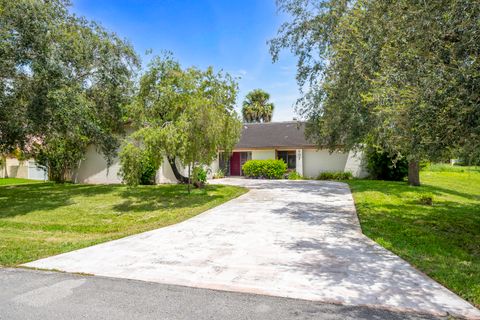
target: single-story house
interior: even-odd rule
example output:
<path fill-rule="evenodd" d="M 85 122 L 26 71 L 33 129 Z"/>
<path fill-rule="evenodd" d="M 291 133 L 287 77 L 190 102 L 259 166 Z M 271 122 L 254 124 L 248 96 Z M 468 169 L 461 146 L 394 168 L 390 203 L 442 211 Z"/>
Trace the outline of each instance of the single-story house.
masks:
<path fill-rule="evenodd" d="M 286 162 L 289 169 L 297 171 L 301 175 L 312 178 L 317 177 L 319 173 L 327 171 L 349 171 L 356 177 L 365 177 L 367 173 L 364 167 L 361 153 L 350 152 L 335 152 L 331 153 L 325 149 L 320 149 L 305 138 L 305 123 L 290 120 L 289 122 L 279 122 L 244 124 L 240 140 L 235 146 L 231 155 L 226 159 L 221 151 L 218 158 L 210 165 L 209 176 L 222 169 L 227 176 L 243 176 L 241 166 L 250 159 L 282 159 Z M 92 146 L 87 150 L 86 158 L 82 161 L 74 178 L 77 183 L 122 183 L 119 173 L 120 167 L 118 159 L 114 160 L 113 165 L 108 168 L 105 160 Z M 156 183 L 175 183 L 176 179 L 168 162 L 164 162 L 157 172 Z M 176 167 L 181 168 L 180 163 Z M 186 174 L 185 169 L 182 174 Z"/>

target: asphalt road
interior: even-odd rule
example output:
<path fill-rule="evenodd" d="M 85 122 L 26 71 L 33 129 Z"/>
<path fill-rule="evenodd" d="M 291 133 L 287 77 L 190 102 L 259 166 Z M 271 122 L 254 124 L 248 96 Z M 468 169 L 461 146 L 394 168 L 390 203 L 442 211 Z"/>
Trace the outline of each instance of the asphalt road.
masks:
<path fill-rule="evenodd" d="M 119 279 L 54 272 L 39 271 L 24 269 L 0 269 L 0 319 L 114 319 L 118 320 L 127 319 L 199 319 L 243 319 L 279 320 L 284 319 L 370 319 L 439 319 L 434 317 L 400 313 L 363 307 L 352 307 L 275 297 L 186 287 L 123 279 Z"/>

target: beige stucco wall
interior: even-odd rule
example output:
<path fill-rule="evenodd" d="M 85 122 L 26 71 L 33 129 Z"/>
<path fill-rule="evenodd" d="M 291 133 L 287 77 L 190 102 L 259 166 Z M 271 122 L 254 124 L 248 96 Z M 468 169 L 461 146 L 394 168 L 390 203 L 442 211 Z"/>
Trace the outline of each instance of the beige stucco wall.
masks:
<path fill-rule="evenodd" d="M 364 178 L 368 176 L 368 172 L 365 165 L 364 157 L 363 152 L 359 151 L 358 152 L 352 151 L 350 151 L 348 155 L 347 161 L 345 167 L 345 171 L 350 171 L 354 177 L 360 178 Z"/>
<path fill-rule="evenodd" d="M 95 147 L 92 145 L 87 148 L 85 159 L 81 161 L 78 170 L 74 176 L 74 180 L 76 183 L 99 184 L 118 184 L 123 182 L 119 175 L 120 165 L 118 158 L 114 159 L 112 164 L 107 170 L 107 163 L 103 155 L 96 151 Z"/>
<path fill-rule="evenodd" d="M 303 175 L 307 177 L 313 178 L 317 177 L 320 172 L 331 171 L 344 171 L 345 167 L 348 157 L 348 153 L 344 153 L 336 152 L 330 154 L 328 150 L 323 150 L 303 149 Z"/>
<path fill-rule="evenodd" d="M 7 158 L 6 161 L 6 169 L 2 167 L 2 175 L 0 176 L 4 177 L 6 172 L 7 177 L 14 178 L 19 178 L 28 179 L 28 161 L 19 161 L 18 159 L 14 158 Z"/>
<path fill-rule="evenodd" d="M 269 150 L 253 150 L 252 153 L 252 160 L 258 160 L 275 159 L 276 155 L 275 150 L 273 149 Z"/>

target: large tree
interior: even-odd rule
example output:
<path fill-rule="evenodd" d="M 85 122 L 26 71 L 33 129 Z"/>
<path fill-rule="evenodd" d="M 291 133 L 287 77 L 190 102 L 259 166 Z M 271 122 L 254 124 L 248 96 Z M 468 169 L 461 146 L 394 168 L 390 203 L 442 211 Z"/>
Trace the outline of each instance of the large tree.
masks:
<path fill-rule="evenodd" d="M 137 56 L 130 45 L 94 22 L 76 16 L 68 12 L 69 1 L 60 0 L 0 0 L 0 153 L 4 154 L 17 150 L 35 158 L 38 162 L 48 168 L 51 180 L 60 181 L 68 180 L 82 158 L 88 145 L 95 144 L 108 160 L 112 159 L 118 146 L 118 134 L 123 131 L 124 106 L 128 103 L 131 90 L 131 79 L 138 64 Z"/>
<path fill-rule="evenodd" d="M 241 123 L 234 109 L 237 91 L 237 85 L 229 74 L 215 73 L 211 67 L 204 71 L 193 67 L 185 69 L 169 54 L 152 59 L 147 71 L 141 78 L 139 92 L 130 108 L 129 116 L 134 132 L 127 138 L 120 154 L 122 167 L 122 172 L 125 182 L 132 185 L 138 184 L 142 173 L 142 159 L 153 159 L 154 165 L 158 168 L 162 163 L 165 156 L 168 160 L 174 173 L 180 182 L 187 183 L 190 177 L 185 177 L 177 168 L 177 164 L 188 167 L 193 171 L 194 167 L 210 164 L 215 158 L 219 150 L 229 153 L 240 136 Z"/>
<path fill-rule="evenodd" d="M 393 1 L 365 0 L 350 1 L 344 0 L 315 1 L 311 0 L 277 0 L 279 8 L 294 17 L 280 28 L 278 37 L 271 41 L 271 51 L 275 61 L 283 48 L 288 48 L 299 57 L 297 78 L 304 94 L 297 104 L 297 108 L 304 117 L 308 119 L 307 134 L 320 145 L 335 149 L 348 150 L 367 144 L 372 144 L 409 161 L 409 184 L 419 185 L 419 161 L 444 159 L 454 154 L 456 150 L 478 150 L 480 146 L 480 35 L 480 2 L 467 0 L 414 1 L 404 0 Z"/>
<path fill-rule="evenodd" d="M 274 108 L 274 103 L 269 102 L 270 94 L 260 89 L 255 89 L 247 94 L 243 102 L 242 109 L 242 113 L 244 122 L 249 123 L 270 122 L 272 119 Z"/>

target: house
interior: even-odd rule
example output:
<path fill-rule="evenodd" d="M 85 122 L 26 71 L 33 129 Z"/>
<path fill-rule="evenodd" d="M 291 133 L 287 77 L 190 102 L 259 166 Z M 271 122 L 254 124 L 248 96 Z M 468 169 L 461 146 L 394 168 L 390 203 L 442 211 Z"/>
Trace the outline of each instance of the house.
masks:
<path fill-rule="evenodd" d="M 3 167 L 0 166 L 0 178 L 7 178 L 5 177 L 14 178 L 19 178 L 35 180 L 47 180 L 48 176 L 47 172 L 41 167 L 37 165 L 35 161 L 32 159 L 21 161 L 13 157 L 7 157 L 5 163 Z"/>
<path fill-rule="evenodd" d="M 361 154 L 337 152 L 330 153 L 327 149 L 320 149 L 313 143 L 308 141 L 305 136 L 305 123 L 294 121 L 289 122 L 277 122 L 244 124 L 240 140 L 236 145 L 231 156 L 226 160 L 221 153 L 219 157 L 212 165 L 213 169 L 220 169 L 230 176 L 243 176 L 242 167 L 245 162 L 251 159 L 255 160 L 270 159 L 283 159 L 287 165 L 289 170 L 294 170 L 301 175 L 311 178 L 317 177 L 321 172 L 330 171 L 350 171 L 355 177 L 365 177 L 367 173 L 362 164 Z"/>
<path fill-rule="evenodd" d="M 305 124 L 296 121 L 279 122 L 244 124 L 240 140 L 233 149 L 233 153 L 227 159 L 221 151 L 218 158 L 210 165 L 208 172 L 210 177 L 219 170 L 223 170 L 228 176 L 243 176 L 241 166 L 250 159 L 282 159 L 286 162 L 289 169 L 297 171 L 301 175 L 312 178 L 317 177 L 320 172 L 329 171 L 350 171 L 356 177 L 365 177 L 367 173 L 362 164 L 361 154 L 337 152 L 330 153 L 327 149 L 319 149 L 305 138 Z M 81 163 L 74 177 L 76 183 L 121 183 L 122 181 L 119 175 L 120 167 L 118 159 L 114 159 L 113 163 L 108 169 L 105 159 L 95 150 L 94 146 L 90 146 L 87 151 L 86 158 Z M 165 160 L 157 172 L 156 183 L 175 183 L 176 180 L 169 163 Z M 177 162 L 177 167 L 186 176 L 186 170 Z"/>

